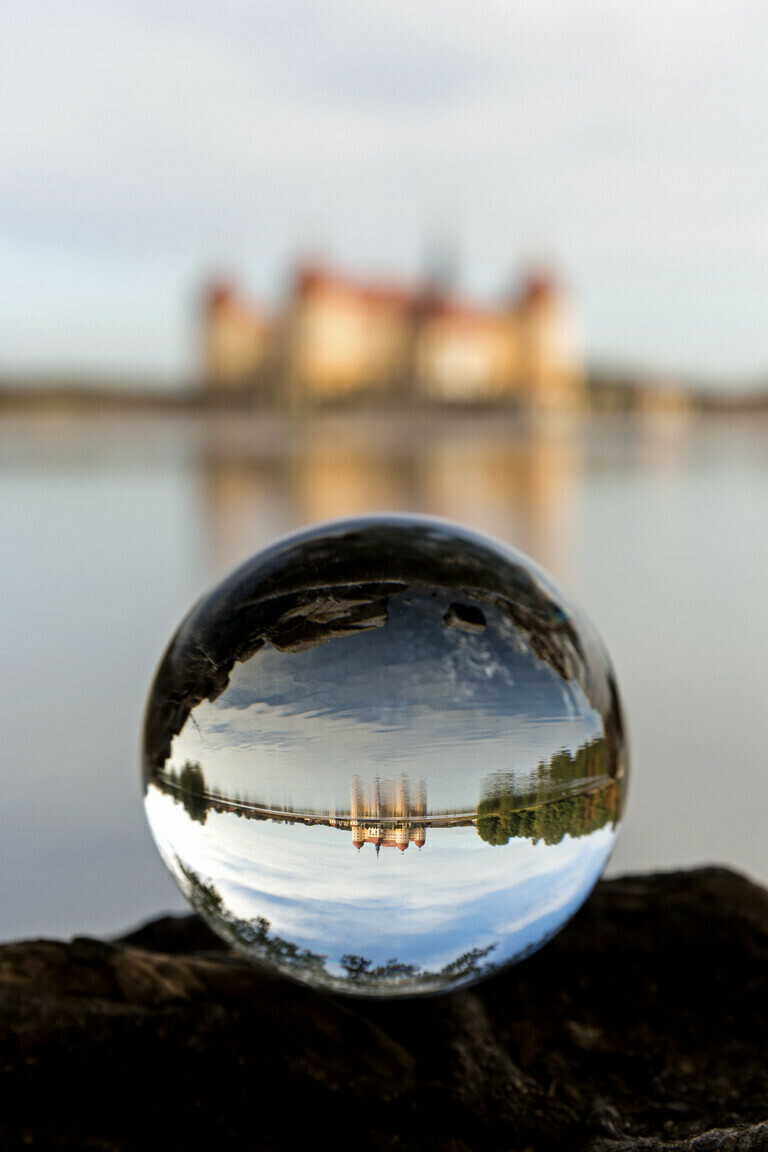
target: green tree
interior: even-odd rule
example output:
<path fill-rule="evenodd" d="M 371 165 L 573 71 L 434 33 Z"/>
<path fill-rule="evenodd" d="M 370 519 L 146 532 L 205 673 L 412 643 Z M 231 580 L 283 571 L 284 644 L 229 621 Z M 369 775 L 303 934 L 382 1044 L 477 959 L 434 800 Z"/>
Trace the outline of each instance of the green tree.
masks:
<path fill-rule="evenodd" d="M 182 804 L 192 820 L 202 825 L 206 823 L 210 803 L 205 794 L 205 780 L 202 768 L 199 762 L 186 761 L 179 776 L 179 786 Z"/>
<path fill-rule="evenodd" d="M 535 787 L 524 794 L 511 791 L 502 791 L 481 801 L 477 809 L 476 827 L 481 839 L 492 845 L 503 845 L 513 838 L 521 838 L 553 844 L 559 843 L 567 834 L 573 837 L 585 835 L 620 819 L 621 787 L 617 780 L 608 781 L 608 745 L 602 736 L 581 746 L 572 753 L 566 749 L 556 752 L 549 761 L 538 764 Z M 569 793 L 555 800 L 549 799 L 554 784 L 562 790 L 574 785 L 584 782 L 584 791 Z M 592 787 L 587 783 L 591 780 L 596 781 Z"/>

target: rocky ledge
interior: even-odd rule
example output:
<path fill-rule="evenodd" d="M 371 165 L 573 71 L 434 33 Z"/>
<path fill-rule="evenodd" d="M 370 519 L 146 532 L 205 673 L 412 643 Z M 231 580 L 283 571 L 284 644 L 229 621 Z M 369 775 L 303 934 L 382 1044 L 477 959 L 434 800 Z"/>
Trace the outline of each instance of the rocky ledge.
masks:
<path fill-rule="evenodd" d="M 14 943 L 1 947 L 0 1147 L 104 1150 L 307 1149 L 330 1140 L 337 1147 L 464 1152 L 483 1149 L 604 1152 L 679 1150 L 746 1152 L 768 1147 L 768 892 L 726 869 L 687 872 L 603 881 L 573 922 L 539 954 L 467 992 L 408 1002 L 371 1002 L 326 996 L 252 969 L 227 953 L 194 916 L 157 921 L 113 944 L 90 939 Z"/>

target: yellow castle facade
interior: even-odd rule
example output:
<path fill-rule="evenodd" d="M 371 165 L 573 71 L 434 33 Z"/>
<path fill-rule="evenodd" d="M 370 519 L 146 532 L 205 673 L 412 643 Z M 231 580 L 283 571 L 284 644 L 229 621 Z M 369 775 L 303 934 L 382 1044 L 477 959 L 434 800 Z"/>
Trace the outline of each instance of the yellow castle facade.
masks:
<path fill-rule="evenodd" d="M 290 399 L 324 402 L 368 395 L 415 396 L 438 402 L 492 402 L 511 398 L 536 407 L 567 407 L 580 402 L 583 373 L 574 341 L 572 315 L 564 293 L 552 278 L 533 275 L 523 283 L 516 297 L 493 308 L 476 306 L 434 289 L 361 281 L 316 266 L 299 269 L 283 309 L 269 316 L 228 285 L 215 285 L 206 294 L 203 312 L 203 378 L 210 389 L 284 392 Z"/>
<path fill-rule="evenodd" d="M 423 779 L 412 782 L 403 775 L 396 780 L 377 779 L 366 784 L 357 776 L 352 781 L 349 818 L 331 819 L 329 823 L 351 829 L 353 846 L 359 850 L 371 843 L 378 854 L 382 848 L 397 848 L 403 853 L 412 842 L 420 850 L 426 842 L 426 793 Z"/>

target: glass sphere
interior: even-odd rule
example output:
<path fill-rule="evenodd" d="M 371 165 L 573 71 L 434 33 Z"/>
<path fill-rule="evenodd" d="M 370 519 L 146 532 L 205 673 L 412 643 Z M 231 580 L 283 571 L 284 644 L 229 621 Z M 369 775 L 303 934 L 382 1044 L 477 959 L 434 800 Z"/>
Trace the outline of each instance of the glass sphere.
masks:
<path fill-rule="evenodd" d="M 510 547 L 449 522 L 423 517 L 385 516 L 328 523 L 288 536 L 247 562 L 193 608 L 173 638 L 158 671 L 148 703 L 144 744 L 145 810 L 160 853 L 191 905 L 231 945 L 254 961 L 316 986 L 345 993 L 393 996 L 432 992 L 463 986 L 531 953 L 558 931 L 586 899 L 608 860 L 617 835 L 628 775 L 619 697 L 607 653 L 591 625 L 535 563 Z"/>

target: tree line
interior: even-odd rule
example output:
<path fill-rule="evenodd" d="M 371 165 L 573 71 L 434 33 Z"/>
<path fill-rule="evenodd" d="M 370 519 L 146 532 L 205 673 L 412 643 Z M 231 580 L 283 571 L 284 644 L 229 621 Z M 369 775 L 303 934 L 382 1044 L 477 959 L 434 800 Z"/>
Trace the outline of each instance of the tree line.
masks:
<path fill-rule="evenodd" d="M 598 737 L 582 745 L 572 753 L 565 749 L 538 765 L 535 784 L 525 794 L 502 788 L 480 802 L 477 809 L 476 828 L 482 839 L 492 845 L 504 845 L 514 838 L 523 838 L 550 844 L 560 843 L 567 833 L 572 837 L 584 836 L 620 819 L 623 796 L 623 781 L 609 778 L 610 763 L 607 743 L 604 737 Z M 555 799 L 550 799 L 554 786 L 560 789 L 593 779 L 595 784 Z"/>
<path fill-rule="evenodd" d="M 612 762 L 608 743 L 603 735 L 582 744 L 572 752 L 564 748 L 537 765 L 534 781 L 526 790 L 521 792 L 512 773 L 498 782 L 491 793 L 478 802 L 474 823 L 481 838 L 490 845 L 503 845 L 516 837 L 556 844 L 567 834 L 573 837 L 584 836 L 620 819 L 623 800 L 623 781 L 611 778 Z M 192 820 L 204 826 L 210 811 L 235 814 L 250 819 L 274 821 L 274 817 L 250 807 L 245 807 L 236 799 L 229 800 L 207 794 L 203 768 L 199 762 L 187 761 L 178 772 L 172 769 L 152 779 L 153 785 L 182 805 Z M 277 822 L 331 825 L 329 818 L 292 817 L 286 812 Z"/>

